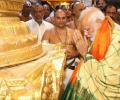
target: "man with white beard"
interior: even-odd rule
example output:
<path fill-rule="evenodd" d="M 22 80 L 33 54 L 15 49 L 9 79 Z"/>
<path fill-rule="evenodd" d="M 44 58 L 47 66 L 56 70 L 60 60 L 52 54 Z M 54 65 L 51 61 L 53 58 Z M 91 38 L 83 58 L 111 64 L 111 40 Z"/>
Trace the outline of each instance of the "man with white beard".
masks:
<path fill-rule="evenodd" d="M 91 44 L 89 46 L 87 50 L 87 44 L 85 40 L 82 36 L 77 30 L 75 34 L 74 35 L 74 41 L 76 42 L 76 46 L 79 52 L 83 57 L 83 58 L 74 71 L 69 83 L 61 98 L 63 100 L 120 100 L 120 26 L 119 26 L 110 19 L 110 17 L 105 17 L 103 13 L 98 9 L 93 7 L 91 7 L 86 9 L 81 12 L 80 20 L 81 24 L 81 33 L 84 29 L 88 32 Z"/>

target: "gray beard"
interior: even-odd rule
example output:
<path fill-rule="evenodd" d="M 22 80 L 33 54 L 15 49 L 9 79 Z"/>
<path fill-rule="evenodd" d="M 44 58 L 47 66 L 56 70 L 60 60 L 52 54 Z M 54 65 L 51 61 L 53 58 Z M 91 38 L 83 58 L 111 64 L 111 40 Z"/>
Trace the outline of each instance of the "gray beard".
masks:
<path fill-rule="evenodd" d="M 90 41 L 93 42 L 94 41 L 94 37 L 90 37 Z"/>
<path fill-rule="evenodd" d="M 98 27 L 94 27 L 94 32 L 91 33 L 91 37 L 90 38 L 91 42 L 93 42 L 98 31 L 99 29 L 99 25 Z"/>
<path fill-rule="evenodd" d="M 94 41 L 97 31 L 96 31 L 92 33 L 91 32 L 90 41 L 93 42 Z"/>

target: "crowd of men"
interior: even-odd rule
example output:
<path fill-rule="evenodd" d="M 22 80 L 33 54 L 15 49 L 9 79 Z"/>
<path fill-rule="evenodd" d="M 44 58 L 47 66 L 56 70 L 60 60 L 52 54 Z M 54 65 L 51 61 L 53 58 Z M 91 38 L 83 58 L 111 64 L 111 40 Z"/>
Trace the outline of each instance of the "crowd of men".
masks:
<path fill-rule="evenodd" d="M 107 3 L 106 0 L 100 0 L 89 7 L 87 7 L 83 2 L 75 2 L 70 5 L 69 9 L 58 5 L 51 12 L 49 5 L 45 4 L 43 5 L 39 3 L 34 3 L 30 5 L 25 4 L 22 11 L 20 15 L 20 20 L 25 21 L 29 29 L 38 36 L 38 41 L 41 42 L 45 40 L 52 44 L 62 43 L 66 51 L 67 59 L 67 63 L 65 69 L 65 73 L 66 73 L 65 77 L 64 84 L 65 85 L 63 94 L 61 97 L 62 100 L 120 100 L 120 43 L 120 25 L 119 27 L 120 21 L 120 13 L 115 5 L 110 3 Z M 72 90 L 68 85 L 72 85 L 67 82 L 74 82 Z"/>

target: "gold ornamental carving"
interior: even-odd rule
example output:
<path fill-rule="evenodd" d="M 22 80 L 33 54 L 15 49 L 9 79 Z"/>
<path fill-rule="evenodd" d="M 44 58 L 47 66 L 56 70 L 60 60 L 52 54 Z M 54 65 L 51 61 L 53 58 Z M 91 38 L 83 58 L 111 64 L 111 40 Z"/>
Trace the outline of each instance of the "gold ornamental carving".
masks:
<path fill-rule="evenodd" d="M 36 34 L 31 32 L 30 31 L 25 22 L 22 21 L 17 17 L 19 13 L 22 9 L 22 5 L 24 4 L 25 0 L 0 0 L 0 100 L 59 100 L 60 93 L 62 85 L 64 69 L 63 65 L 64 66 L 66 62 L 66 59 L 64 51 L 66 51 L 61 48 L 63 46 L 59 45 L 54 45 L 46 43 L 40 44 L 42 43 L 38 43 L 38 38 Z"/>
<path fill-rule="evenodd" d="M 14 15 L 14 16 L 18 14 L 18 12 L 20 12 L 22 8 L 25 1 L 26 0 L 0 0 L 0 16 L 7 16 L 11 15 L 9 16 L 13 15 Z"/>
<path fill-rule="evenodd" d="M 0 35 L 0 67 L 3 67 L 18 64 L 26 62 L 31 60 L 36 59 L 41 56 L 42 50 L 42 46 L 37 41 L 37 35 L 31 32 L 30 31 L 25 23 L 26 22 L 19 21 L 21 20 L 17 17 L 18 15 L 18 14 L 22 8 L 23 3 L 24 5 L 24 0 L 0 0 Z"/>

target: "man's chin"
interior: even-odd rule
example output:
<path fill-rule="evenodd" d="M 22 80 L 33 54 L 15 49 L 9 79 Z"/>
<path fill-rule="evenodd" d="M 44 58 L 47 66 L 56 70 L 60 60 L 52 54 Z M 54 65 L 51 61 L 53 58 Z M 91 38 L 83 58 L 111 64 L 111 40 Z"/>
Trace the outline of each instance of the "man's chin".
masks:
<path fill-rule="evenodd" d="M 42 23 L 42 20 L 36 20 L 36 22 L 41 23 Z"/>

